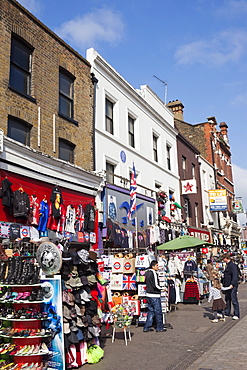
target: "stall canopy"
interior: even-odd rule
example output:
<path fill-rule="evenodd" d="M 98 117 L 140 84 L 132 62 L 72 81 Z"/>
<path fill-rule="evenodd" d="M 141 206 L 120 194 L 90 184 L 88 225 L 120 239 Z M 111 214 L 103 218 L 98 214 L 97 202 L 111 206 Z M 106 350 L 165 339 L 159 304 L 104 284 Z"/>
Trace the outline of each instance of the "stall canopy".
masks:
<path fill-rule="evenodd" d="M 205 246 L 214 245 L 214 244 L 207 242 L 204 241 L 198 238 L 187 235 L 184 235 L 163 244 L 157 247 L 157 250 L 170 250 L 168 251 L 174 250 L 183 249 L 200 247 Z"/>

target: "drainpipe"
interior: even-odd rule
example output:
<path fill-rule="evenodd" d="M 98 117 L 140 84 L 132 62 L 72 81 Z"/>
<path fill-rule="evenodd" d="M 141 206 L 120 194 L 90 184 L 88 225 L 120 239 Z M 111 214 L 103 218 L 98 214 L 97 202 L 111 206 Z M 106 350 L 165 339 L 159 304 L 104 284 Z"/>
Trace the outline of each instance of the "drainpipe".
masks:
<path fill-rule="evenodd" d="M 211 147 L 212 156 L 214 171 L 214 175 L 216 190 L 217 188 L 217 173 L 216 173 L 217 171 L 215 167 L 215 154 L 213 148 L 213 140 L 212 136 L 210 137 Z M 220 219 L 219 212 L 217 212 L 218 223 L 218 227 L 220 231 L 221 230 Z"/>
<path fill-rule="evenodd" d="M 96 159 L 95 150 L 96 152 L 95 145 L 95 134 L 96 116 L 96 91 L 98 80 L 95 76 L 94 73 L 91 73 L 91 79 L 94 87 L 93 98 L 93 138 L 92 136 L 93 142 L 93 171 L 97 170 L 96 169 Z"/>

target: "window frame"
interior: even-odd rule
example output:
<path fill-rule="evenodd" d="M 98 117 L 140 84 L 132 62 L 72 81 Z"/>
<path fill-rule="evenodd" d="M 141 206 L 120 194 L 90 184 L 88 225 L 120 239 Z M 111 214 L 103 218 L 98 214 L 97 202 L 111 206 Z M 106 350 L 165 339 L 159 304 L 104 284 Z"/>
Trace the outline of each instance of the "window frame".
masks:
<path fill-rule="evenodd" d="M 109 133 L 113 135 L 114 135 L 114 105 L 115 103 L 106 96 L 105 99 L 105 130 Z M 109 106 L 112 114 L 110 117 L 108 114 L 108 108 Z"/>
<path fill-rule="evenodd" d="M 158 163 L 158 138 L 159 138 L 154 132 L 153 134 L 153 160 Z"/>
<path fill-rule="evenodd" d="M 11 139 L 21 143 L 26 146 L 29 146 L 30 148 L 30 136 L 32 125 L 31 125 L 25 121 L 13 116 L 8 116 L 8 122 L 7 133 L 7 137 L 11 138 Z M 26 129 L 25 132 L 25 142 L 18 140 L 10 135 L 10 127 L 11 123 L 13 123 L 19 125 L 20 128 L 21 126 Z M 19 135 L 18 136 L 19 138 Z"/>
<path fill-rule="evenodd" d="M 187 164 L 186 162 L 187 160 L 185 156 L 182 156 L 182 173 L 183 179 L 186 179 L 186 168 Z"/>
<path fill-rule="evenodd" d="M 34 48 L 23 39 L 15 34 L 12 34 L 11 42 L 10 59 L 10 63 L 9 84 L 9 88 L 27 97 L 31 98 L 31 92 L 32 70 L 32 56 Z M 17 46 L 17 44 L 22 52 L 25 52 L 28 58 L 28 67 L 26 68 L 18 62 L 16 54 L 14 52 L 14 46 Z M 24 81 L 23 88 L 20 89 L 15 82 L 17 79 L 13 77 L 13 72 L 17 72 L 27 79 L 26 86 Z"/>
<path fill-rule="evenodd" d="M 76 145 L 65 139 L 61 138 L 59 138 L 58 158 L 67 162 L 74 164 L 75 150 Z M 71 154 L 69 154 L 69 160 L 62 158 L 61 157 L 61 149 L 62 149 L 66 150 L 66 148 L 61 148 L 61 144 L 67 146 L 67 148 L 68 149 L 72 149 L 67 151 Z"/>
<path fill-rule="evenodd" d="M 171 170 L 171 146 L 168 144 L 166 144 L 166 150 L 167 164 L 167 168 L 170 172 Z"/>
<path fill-rule="evenodd" d="M 59 115 L 67 119 L 75 122 L 77 121 L 74 121 L 74 86 L 75 76 L 74 76 L 69 72 L 63 68 L 59 66 L 59 107 L 58 109 Z M 69 88 L 71 93 L 67 94 L 66 92 L 62 90 L 61 81 L 60 82 L 61 77 L 64 77 L 70 84 Z M 69 115 L 60 108 L 62 108 L 61 99 L 62 99 L 68 103 L 69 103 L 70 111 Z"/>
<path fill-rule="evenodd" d="M 196 167 L 194 163 L 192 163 L 192 168 L 191 166 L 192 174 L 192 178 L 195 179 L 195 171 Z"/>
<path fill-rule="evenodd" d="M 128 135 L 129 145 L 134 148 L 135 148 L 135 119 L 130 115 L 128 115 Z"/>
<path fill-rule="evenodd" d="M 115 165 L 108 161 L 106 161 L 106 182 L 112 184 L 114 184 L 114 179 L 115 169 Z M 111 170 L 109 170 L 109 167 L 111 167 Z"/>
<path fill-rule="evenodd" d="M 199 225 L 199 215 L 198 217 L 199 207 L 198 209 L 199 205 L 196 201 L 195 203 L 195 225 L 198 229 Z"/>

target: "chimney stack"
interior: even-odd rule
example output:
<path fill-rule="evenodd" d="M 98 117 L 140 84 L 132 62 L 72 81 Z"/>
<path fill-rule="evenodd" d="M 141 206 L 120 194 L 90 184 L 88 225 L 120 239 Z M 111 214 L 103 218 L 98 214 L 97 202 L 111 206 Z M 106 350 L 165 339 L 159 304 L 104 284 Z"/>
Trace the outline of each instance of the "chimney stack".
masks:
<path fill-rule="evenodd" d="M 175 118 L 181 121 L 185 120 L 184 119 L 183 114 L 183 110 L 184 106 L 181 101 L 177 100 L 168 102 L 167 106 L 173 113 Z"/>
<path fill-rule="evenodd" d="M 228 129 L 227 131 L 228 127 L 227 124 L 225 122 L 221 122 L 219 126 L 220 128 L 221 135 L 224 141 L 228 144 Z"/>

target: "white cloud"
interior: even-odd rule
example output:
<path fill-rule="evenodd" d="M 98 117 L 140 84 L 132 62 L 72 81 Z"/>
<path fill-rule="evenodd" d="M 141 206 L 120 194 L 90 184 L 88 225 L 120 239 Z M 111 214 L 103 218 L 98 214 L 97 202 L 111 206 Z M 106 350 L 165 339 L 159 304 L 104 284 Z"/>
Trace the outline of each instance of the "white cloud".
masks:
<path fill-rule="evenodd" d="M 195 41 L 185 45 L 180 46 L 175 53 L 175 57 L 178 63 L 178 64 L 184 64 L 182 65 L 199 63 L 205 65 L 220 66 L 227 63 L 235 62 L 239 61 L 242 56 L 246 53 L 247 41 L 247 32 L 245 31 L 237 30 L 233 31 L 227 30 L 228 31 L 223 31 L 217 35 L 216 35 L 210 40 L 203 40 Z"/>
<path fill-rule="evenodd" d="M 245 106 L 247 106 L 247 92 L 245 92 L 243 93 L 238 95 L 232 100 L 231 104 L 234 105 L 240 105 L 241 103 L 242 107 Z"/>
<path fill-rule="evenodd" d="M 223 3 L 221 3 L 219 7 L 217 7 L 216 11 L 217 15 L 226 17 L 227 18 L 234 18 L 238 16 L 242 16 L 247 13 L 247 1 L 245 0 L 228 0 Z"/>
<path fill-rule="evenodd" d="M 101 8 L 94 11 L 90 13 L 75 18 L 65 22 L 58 28 L 54 31 L 62 38 L 72 45 L 75 45 L 81 49 L 91 47 L 95 47 L 96 42 L 106 42 L 112 44 L 119 42 L 123 36 L 125 26 L 120 13 L 107 8 Z"/>
<path fill-rule="evenodd" d="M 37 16 L 40 14 L 41 10 L 41 5 L 39 1 L 40 0 L 18 0 L 20 4 L 26 8 L 29 11 L 33 14 Z"/>

